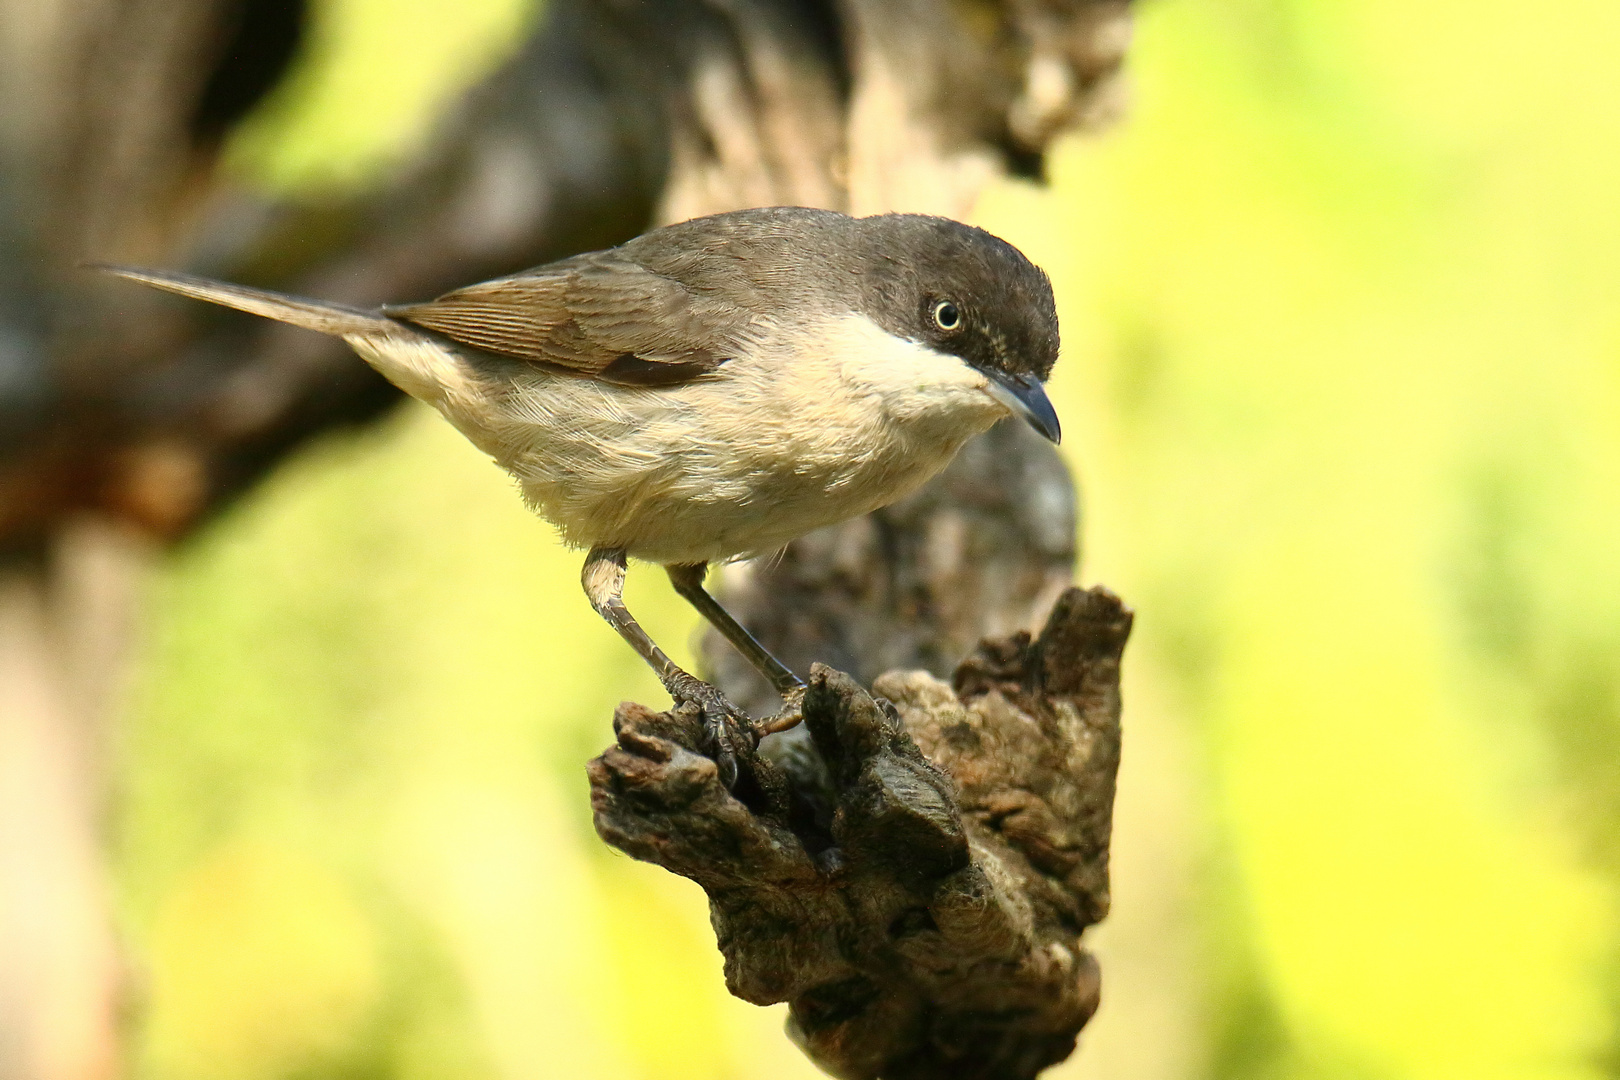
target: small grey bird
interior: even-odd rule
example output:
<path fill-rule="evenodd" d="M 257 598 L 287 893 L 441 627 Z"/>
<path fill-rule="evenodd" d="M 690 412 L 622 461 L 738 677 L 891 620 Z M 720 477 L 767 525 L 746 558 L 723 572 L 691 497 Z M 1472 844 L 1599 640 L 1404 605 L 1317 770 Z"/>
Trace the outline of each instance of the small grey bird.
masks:
<path fill-rule="evenodd" d="M 1013 246 L 982 230 L 936 216 L 884 215 L 857 219 L 832 211 L 781 207 L 737 211 L 655 229 L 625 244 L 456 290 L 429 302 L 363 310 L 173 273 L 109 266 L 100 268 L 146 284 L 344 338 L 362 358 L 405 392 L 431 406 L 518 480 L 527 503 L 587 555 L 582 583 L 592 605 L 653 668 L 675 701 L 699 707 L 727 785 L 736 782 L 736 741 L 793 726 L 804 686 L 704 590 L 707 564 L 771 552 L 806 532 L 869 512 L 906 495 L 942 469 L 965 442 L 1011 413 L 1056 443 L 1059 422 L 1043 388 L 1060 348 L 1057 318 L 1048 278 Z M 627 556 L 664 565 L 675 587 L 765 676 L 789 705 L 779 716 L 755 723 L 714 688 L 676 666 L 637 624 L 621 599 Z"/>

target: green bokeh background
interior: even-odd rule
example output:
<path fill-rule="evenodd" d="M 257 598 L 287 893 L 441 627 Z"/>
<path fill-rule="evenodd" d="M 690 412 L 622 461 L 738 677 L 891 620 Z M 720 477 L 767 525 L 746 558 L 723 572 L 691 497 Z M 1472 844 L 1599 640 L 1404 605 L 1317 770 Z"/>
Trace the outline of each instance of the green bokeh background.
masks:
<path fill-rule="evenodd" d="M 1620 1077 L 1620 150 L 1620 5 L 1596 0 L 1154 0 L 1141 6 L 1129 119 L 1110 132 L 1061 146 L 1048 189 L 1006 184 L 975 215 L 1048 268 L 1058 291 L 1065 350 L 1052 387 L 1085 499 L 1083 580 L 1107 582 L 1139 609 L 1128 679 L 1114 915 L 1098 935 L 1106 1003 L 1061 1077 L 1375 1080 Z M 161 574 L 118 762 L 117 859 L 123 919 L 138 977 L 136 1075 L 187 1080 L 352 1077 L 786 1078 L 817 1075 L 779 1035 L 782 1015 L 728 999 L 698 889 L 606 850 L 591 834 L 582 762 L 605 744 L 616 700 L 662 701 L 657 685 L 579 597 L 578 560 L 522 509 L 508 482 L 436 417 L 409 407 L 374 429 L 314 446 L 172 559 Z M 437 102 L 497 59 L 532 12 L 516 0 L 326 0 L 306 67 L 233 148 L 234 167 L 266 186 L 309 193 L 366 182 L 423 136 Z M 632 574 L 630 602 L 659 640 L 683 646 L 697 628 L 657 573 Z"/>

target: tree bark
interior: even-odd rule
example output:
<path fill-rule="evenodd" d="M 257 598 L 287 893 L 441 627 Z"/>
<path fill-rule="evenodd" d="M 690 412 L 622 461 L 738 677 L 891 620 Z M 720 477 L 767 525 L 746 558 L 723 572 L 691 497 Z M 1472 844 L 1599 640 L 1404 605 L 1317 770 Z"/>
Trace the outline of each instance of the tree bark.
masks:
<path fill-rule="evenodd" d="M 1112 593 L 1098 588 L 1064 592 L 1038 639 L 1023 633 L 983 643 L 958 667 L 950 685 L 921 670 L 880 675 L 869 695 L 849 675 L 815 664 L 804 703 L 805 740 L 793 752 L 752 760 L 736 793 L 726 791 L 711 760 L 703 756 L 700 720 L 689 707 L 665 714 L 627 703 L 615 715 L 617 743 L 589 766 L 596 827 L 607 843 L 697 881 L 707 891 L 730 992 L 755 1004 L 790 1002 L 789 1034 L 824 1070 L 845 1078 L 1022 1080 L 1067 1057 L 1099 1000 L 1100 974 L 1080 935 L 1108 912 L 1108 843 L 1119 746 L 1119 666 L 1132 616 Z"/>
<path fill-rule="evenodd" d="M 800 671 L 813 671 L 803 726 L 763 740 L 754 776 L 733 798 L 714 780 L 691 717 L 625 705 L 614 719 L 619 742 L 589 767 L 598 832 L 628 853 L 694 879 L 706 889 L 731 992 L 756 1003 L 790 1002 L 789 1034 L 833 1076 L 898 1080 L 941 1076 L 1006 1080 L 1029 1077 L 1067 1056 L 1097 1004 L 1101 973 L 1080 937 L 1108 911 L 1108 842 L 1119 745 L 1119 666 L 1131 613 L 1106 590 L 1068 587 L 1076 558 L 1077 510 L 1072 481 L 1056 450 L 1021 423 L 1007 422 L 968 446 L 940 477 L 903 502 L 797 540 L 778 558 L 726 567 L 724 601 L 772 652 Z M 775 711 L 775 695 L 746 662 L 712 631 L 703 650 L 719 684 L 756 716 Z M 1046 625 L 1034 641 L 1023 628 Z"/>

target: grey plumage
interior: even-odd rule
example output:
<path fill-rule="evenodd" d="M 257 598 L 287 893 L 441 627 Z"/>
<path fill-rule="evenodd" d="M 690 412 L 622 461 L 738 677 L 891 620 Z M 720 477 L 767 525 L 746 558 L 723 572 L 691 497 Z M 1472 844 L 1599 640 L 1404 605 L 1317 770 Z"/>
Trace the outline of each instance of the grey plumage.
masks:
<path fill-rule="evenodd" d="M 791 699 L 801 684 L 700 591 L 706 563 L 775 550 L 808 531 L 871 511 L 908 493 L 942 469 L 965 441 L 1011 412 L 1056 441 L 1058 421 L 1041 387 L 1059 352 L 1055 307 L 1048 278 L 1010 245 L 981 230 L 942 218 L 892 214 L 861 219 L 807 208 L 762 208 L 702 218 L 649 232 L 629 243 L 453 291 L 431 301 L 363 310 L 170 273 L 114 267 L 110 271 L 150 285 L 344 337 L 360 356 L 409 394 L 431 405 L 519 481 L 528 504 L 558 527 L 565 542 L 590 549 L 584 581 L 592 603 L 652 665 L 675 697 L 702 707 L 724 766 L 732 760 L 733 727 L 750 723 L 733 705 L 674 665 L 633 621 L 620 597 L 627 555 L 664 564 L 683 592 Z"/>
<path fill-rule="evenodd" d="M 614 249 L 585 254 L 452 291 L 428 302 L 390 305 L 370 311 L 168 272 L 109 266 L 104 270 L 174 292 L 332 334 L 378 332 L 390 320 L 411 324 L 475 349 L 627 385 L 664 385 L 708 374 L 750 344 L 749 323 L 793 311 L 859 310 L 894 336 L 926 343 L 982 369 L 1046 379 L 1058 352 L 1057 320 L 1049 280 L 1012 246 L 984 231 L 945 218 L 896 214 L 857 219 L 831 211 L 780 206 L 721 214 L 656 229 Z M 941 329 L 926 315 L 929 302 L 952 299 L 962 310 L 963 325 L 953 333 Z"/>
<path fill-rule="evenodd" d="M 658 229 L 609 251 L 588 254 L 457 290 L 425 303 L 384 307 L 383 312 L 481 349 L 613 380 L 614 364 L 631 355 L 655 370 L 624 382 L 671 382 L 708 373 L 747 345 L 747 324 L 790 310 L 862 310 L 892 335 L 928 343 L 978 366 L 1045 379 L 1057 355 L 1056 309 L 1046 275 L 999 237 L 948 219 L 915 215 L 883 215 L 861 219 L 810 208 L 763 208 L 713 216 Z M 955 299 L 966 320 L 958 333 L 943 332 L 925 313 L 930 299 Z"/>

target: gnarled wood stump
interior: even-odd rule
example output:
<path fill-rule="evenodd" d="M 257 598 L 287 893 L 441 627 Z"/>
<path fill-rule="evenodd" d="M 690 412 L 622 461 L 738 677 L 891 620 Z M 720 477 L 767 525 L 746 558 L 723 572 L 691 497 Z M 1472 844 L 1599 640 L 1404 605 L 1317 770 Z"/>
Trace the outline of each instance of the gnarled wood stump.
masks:
<path fill-rule="evenodd" d="M 1097 1004 L 1101 976 L 1080 935 L 1107 913 L 1108 845 L 1120 733 L 1119 669 L 1132 615 L 1116 597 L 1101 587 L 1063 593 L 1038 638 L 1022 633 L 984 643 L 958 666 L 949 685 L 924 671 L 889 671 L 867 693 L 849 676 L 820 664 L 812 667 L 802 737 L 784 753 L 754 757 L 736 793 L 726 791 L 702 746 L 700 719 L 688 708 L 662 713 L 625 703 L 614 717 L 618 743 L 589 765 L 597 832 L 614 847 L 693 879 L 706 890 L 731 992 L 755 1004 L 790 1002 L 790 1034 L 815 1061 L 836 1077 L 1025 1079 L 1067 1056 Z"/>

